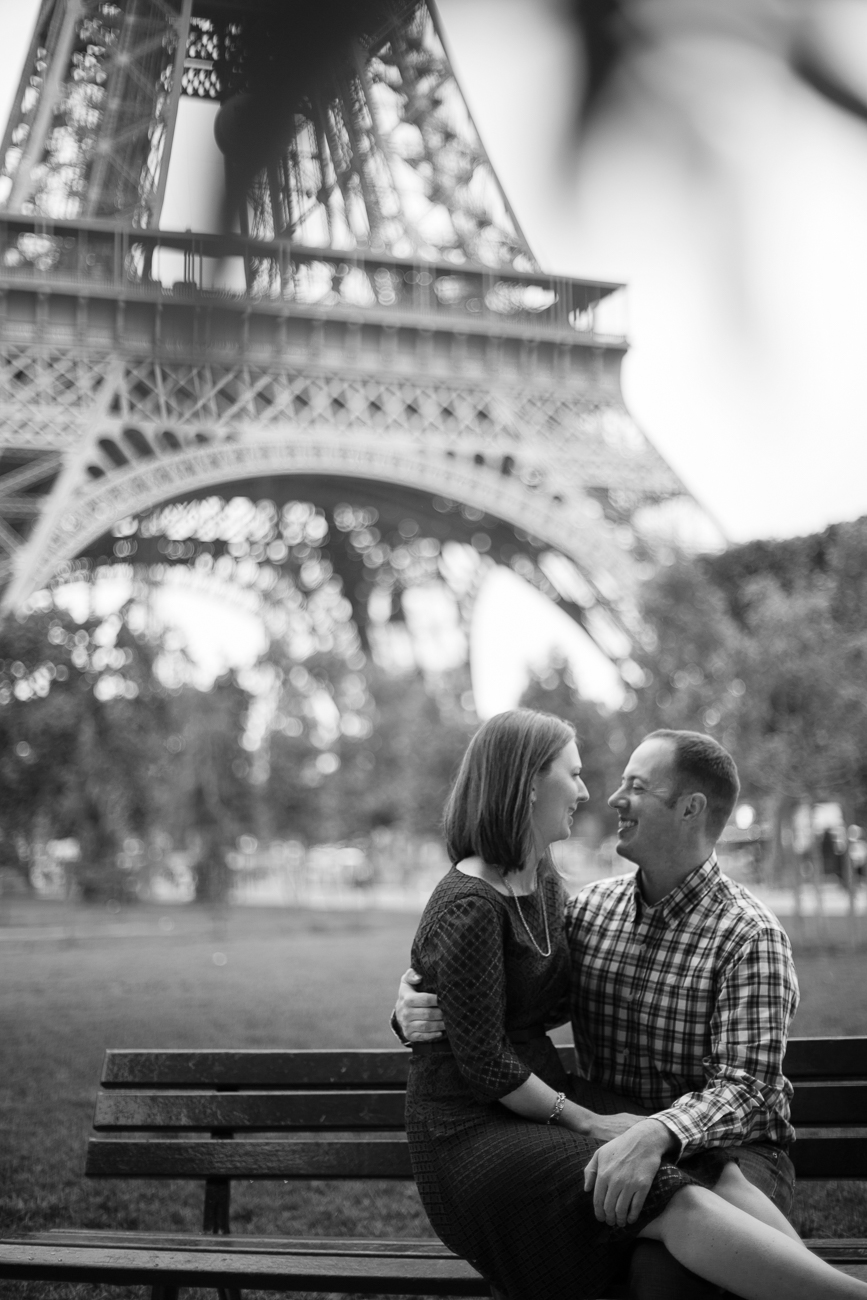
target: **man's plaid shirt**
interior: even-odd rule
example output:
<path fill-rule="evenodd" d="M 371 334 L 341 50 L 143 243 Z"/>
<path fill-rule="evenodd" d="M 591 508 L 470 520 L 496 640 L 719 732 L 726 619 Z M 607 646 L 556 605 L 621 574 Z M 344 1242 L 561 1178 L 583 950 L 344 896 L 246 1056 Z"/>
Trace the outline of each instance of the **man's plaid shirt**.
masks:
<path fill-rule="evenodd" d="M 592 1082 L 632 1098 L 653 1111 L 680 1140 L 682 1158 L 706 1147 L 766 1140 L 785 1143 L 795 1136 L 789 1121 L 792 1087 L 781 1072 L 789 1025 L 798 1003 L 799 993 L 788 939 L 774 916 L 746 890 L 722 875 L 714 855 L 653 908 L 642 900 L 634 873 L 591 884 L 567 903 L 566 920 L 573 966 L 572 1019 L 579 1070 Z"/>

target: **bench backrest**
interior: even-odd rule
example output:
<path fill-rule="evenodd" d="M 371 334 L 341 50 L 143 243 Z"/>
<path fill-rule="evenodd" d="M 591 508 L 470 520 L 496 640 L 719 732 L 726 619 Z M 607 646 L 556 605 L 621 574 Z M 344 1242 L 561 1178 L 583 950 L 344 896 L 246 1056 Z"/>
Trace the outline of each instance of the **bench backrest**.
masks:
<path fill-rule="evenodd" d="M 832 1038 L 795 1038 L 790 1040 L 784 1061 L 784 1071 L 795 1087 L 792 1109 L 792 1119 L 797 1131 L 797 1139 L 791 1151 L 798 1178 L 867 1179 L 867 1036 Z"/>
<path fill-rule="evenodd" d="M 228 1180 L 243 1179 L 406 1179 L 412 1176 L 404 1131 L 404 1095 L 410 1054 L 404 1048 L 307 1051 L 107 1051 L 93 1128 L 110 1136 L 90 1139 L 85 1172 L 90 1176 L 206 1179 L 210 1189 L 211 1213 L 206 1209 L 207 1230 L 228 1230 Z M 795 1085 L 793 1117 L 800 1134 L 792 1153 L 799 1177 L 864 1178 L 867 1171 L 867 1038 L 791 1040 L 784 1067 Z M 560 1048 L 565 1065 L 572 1068 L 572 1048 Z"/>

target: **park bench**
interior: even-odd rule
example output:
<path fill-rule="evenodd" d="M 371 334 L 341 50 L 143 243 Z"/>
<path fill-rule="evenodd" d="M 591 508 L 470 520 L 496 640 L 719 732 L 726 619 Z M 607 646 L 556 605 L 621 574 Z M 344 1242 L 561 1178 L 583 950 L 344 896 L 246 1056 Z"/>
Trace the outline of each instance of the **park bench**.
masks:
<path fill-rule="evenodd" d="M 152 1300 L 175 1300 L 181 1287 L 216 1289 L 223 1300 L 238 1300 L 244 1288 L 272 1291 L 391 1295 L 489 1295 L 487 1285 L 474 1269 L 434 1239 L 267 1238 L 230 1234 L 231 1180 L 411 1179 L 411 1170 L 403 1128 L 404 1095 L 409 1053 L 402 1049 L 316 1051 L 107 1051 L 97 1104 L 84 1172 L 98 1178 L 194 1179 L 204 1182 L 203 1234 L 57 1230 L 0 1241 L 0 1278 L 151 1286 Z M 794 1115 L 800 1134 L 793 1153 L 799 1179 L 867 1179 L 867 1038 L 792 1039 L 785 1068 L 796 1085 Z M 810 1240 L 809 1245 L 825 1258 L 867 1280 L 867 1240 Z M 560 1048 L 568 1067 L 572 1049 Z"/>

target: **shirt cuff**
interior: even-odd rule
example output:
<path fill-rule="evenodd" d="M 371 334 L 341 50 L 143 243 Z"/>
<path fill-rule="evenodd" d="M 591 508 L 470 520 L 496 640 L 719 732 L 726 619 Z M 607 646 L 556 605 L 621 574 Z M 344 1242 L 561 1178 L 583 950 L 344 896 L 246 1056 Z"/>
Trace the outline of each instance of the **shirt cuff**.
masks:
<path fill-rule="evenodd" d="M 677 1145 L 677 1151 L 665 1158 L 667 1163 L 676 1163 L 683 1158 L 689 1145 L 701 1145 L 695 1143 L 695 1127 L 684 1121 L 683 1116 L 673 1109 L 661 1112 L 654 1113 L 648 1117 L 659 1121 L 670 1132 Z"/>

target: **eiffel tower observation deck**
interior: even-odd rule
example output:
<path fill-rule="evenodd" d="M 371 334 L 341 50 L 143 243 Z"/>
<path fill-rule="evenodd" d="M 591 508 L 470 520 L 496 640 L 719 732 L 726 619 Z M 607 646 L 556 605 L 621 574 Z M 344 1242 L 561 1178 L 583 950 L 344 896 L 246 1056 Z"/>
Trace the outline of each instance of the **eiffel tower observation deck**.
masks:
<path fill-rule="evenodd" d="M 317 582 L 344 597 L 363 638 L 372 594 L 384 590 L 397 612 L 401 590 L 442 571 L 444 544 L 462 542 L 480 561 L 506 564 L 564 606 L 626 675 L 637 626 L 635 587 L 677 537 L 711 535 L 714 528 L 625 410 L 618 379 L 627 341 L 617 315 L 621 286 L 542 273 L 491 167 L 453 74 L 438 14 L 425 0 L 43 0 L 0 151 L 0 577 L 5 611 L 93 564 L 187 565 L 205 572 L 254 560 L 272 575 L 260 584 L 275 599 L 310 602 Z M 162 218 L 169 176 L 185 165 L 176 144 L 185 96 L 211 102 L 225 176 L 210 231 L 165 229 Z M 318 578 L 304 575 L 310 553 L 321 559 Z"/>

